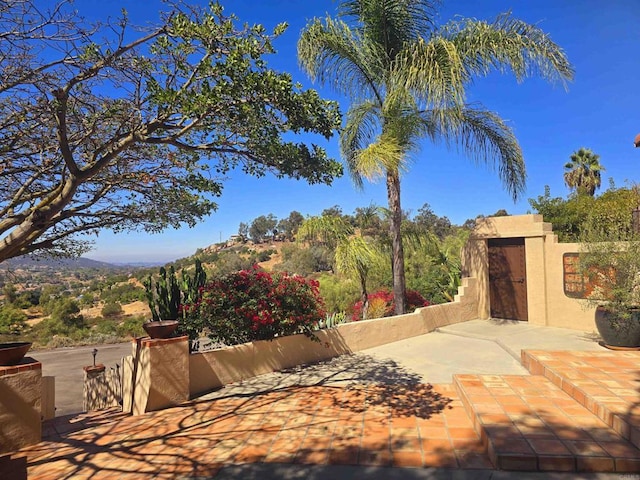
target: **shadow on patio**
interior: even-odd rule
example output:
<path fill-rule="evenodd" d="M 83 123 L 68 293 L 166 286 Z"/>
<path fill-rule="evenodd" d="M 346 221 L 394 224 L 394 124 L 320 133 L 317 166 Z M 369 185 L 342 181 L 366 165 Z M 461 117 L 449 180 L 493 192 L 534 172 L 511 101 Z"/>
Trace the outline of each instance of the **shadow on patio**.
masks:
<path fill-rule="evenodd" d="M 432 437 L 426 429 L 438 430 L 443 441 L 447 436 L 445 415 L 454 410 L 455 396 L 450 388 L 419 384 L 417 376 L 403 369 L 393 362 L 369 361 L 361 356 L 349 356 L 321 364 L 257 378 L 210 394 L 211 398 L 199 399 L 182 406 L 134 417 L 111 411 L 56 420 L 48 440 L 12 455 L 13 465 L 24 465 L 26 455 L 29 478 L 112 478 L 117 475 L 131 474 L 131 478 L 173 478 L 184 475 L 214 475 L 222 465 L 258 462 L 276 463 L 389 465 L 403 463 L 416 464 L 416 452 L 422 465 L 421 425 L 424 438 Z M 432 451 L 434 455 L 441 446 L 434 442 Z M 456 413 L 462 410 L 457 402 Z"/>

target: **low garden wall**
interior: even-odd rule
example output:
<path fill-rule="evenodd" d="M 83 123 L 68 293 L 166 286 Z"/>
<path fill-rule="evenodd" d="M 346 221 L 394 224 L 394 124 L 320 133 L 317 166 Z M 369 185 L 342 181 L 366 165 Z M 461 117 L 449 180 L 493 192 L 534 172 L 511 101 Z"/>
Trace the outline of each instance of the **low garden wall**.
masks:
<path fill-rule="evenodd" d="M 189 355 L 187 336 L 164 340 L 136 339 L 132 345 L 133 355 L 125 358 L 123 362 L 123 384 L 122 389 L 123 411 L 137 414 L 170 407 L 231 383 L 299 365 L 308 364 L 342 355 L 428 333 L 440 327 L 478 318 L 477 283 L 475 278 L 465 278 L 453 302 L 421 308 L 410 314 L 341 324 L 334 328 L 315 332 L 319 342 L 302 335 L 280 337 L 270 341 L 258 341 Z"/>
<path fill-rule="evenodd" d="M 421 308 L 410 314 L 348 323 L 339 325 L 335 328 L 316 332 L 319 341 L 314 341 L 302 335 L 287 336 L 268 341 L 260 341 L 189 355 L 189 391 L 191 398 L 227 384 L 299 365 L 312 363 L 428 333 L 440 327 L 478 318 L 476 279 L 465 277 L 454 302 Z"/>

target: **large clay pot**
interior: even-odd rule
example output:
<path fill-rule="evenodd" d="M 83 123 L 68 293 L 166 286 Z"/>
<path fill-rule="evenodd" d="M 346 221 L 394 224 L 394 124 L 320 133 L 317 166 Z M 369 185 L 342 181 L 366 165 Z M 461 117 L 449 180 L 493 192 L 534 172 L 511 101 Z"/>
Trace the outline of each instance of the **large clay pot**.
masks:
<path fill-rule="evenodd" d="M 152 321 L 143 323 L 143 328 L 152 339 L 163 339 L 170 338 L 173 333 L 177 328 L 178 324 L 178 320 L 161 320 L 159 321 Z"/>
<path fill-rule="evenodd" d="M 0 343 L 0 366 L 14 365 L 20 362 L 32 345 L 32 342 L 12 342 L 10 343 Z"/>
<path fill-rule="evenodd" d="M 597 307 L 595 317 L 596 327 L 606 346 L 614 348 L 618 347 L 625 348 L 636 348 L 640 347 L 640 309 L 632 309 L 630 318 L 620 319 L 614 314 L 601 307 Z"/>

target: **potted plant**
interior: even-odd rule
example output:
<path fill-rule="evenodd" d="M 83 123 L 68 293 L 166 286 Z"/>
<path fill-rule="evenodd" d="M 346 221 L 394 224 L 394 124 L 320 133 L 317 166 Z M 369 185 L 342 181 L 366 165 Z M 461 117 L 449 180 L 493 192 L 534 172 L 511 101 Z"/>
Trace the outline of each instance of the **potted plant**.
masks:
<path fill-rule="evenodd" d="M 635 187 L 631 189 L 610 190 L 601 196 L 584 224 L 581 237 L 580 269 L 586 281 L 585 295 L 587 306 L 596 307 L 595 318 L 596 326 L 606 347 L 617 349 L 636 349 L 640 347 L 640 233 L 640 225 L 633 225 L 632 212 L 640 200 L 639 190 Z"/>
<path fill-rule="evenodd" d="M 151 275 L 143 282 L 147 299 L 152 316 L 152 320 L 144 323 L 143 328 L 148 333 L 151 338 L 169 338 L 178 327 L 178 318 L 181 301 L 181 292 L 176 279 L 174 267 L 172 265 L 167 273 L 167 268 L 161 267 L 159 271 L 159 277 L 154 283 Z"/>
<path fill-rule="evenodd" d="M 197 326 L 191 320 L 191 312 L 183 311 L 182 304 L 193 304 L 197 302 L 200 290 L 206 282 L 206 274 L 199 259 L 195 261 L 195 271 L 193 277 L 182 269 L 181 281 L 179 282 L 176 276 L 174 267 L 170 266 L 168 270 L 164 267 L 160 267 L 158 279 L 154 282 L 151 275 L 143 282 L 147 299 L 152 315 L 152 320 L 144 323 L 143 327 L 151 338 L 169 338 L 176 330 L 189 336 L 190 341 L 194 341 L 198 335 Z M 179 320 L 183 320 L 181 326 Z"/>

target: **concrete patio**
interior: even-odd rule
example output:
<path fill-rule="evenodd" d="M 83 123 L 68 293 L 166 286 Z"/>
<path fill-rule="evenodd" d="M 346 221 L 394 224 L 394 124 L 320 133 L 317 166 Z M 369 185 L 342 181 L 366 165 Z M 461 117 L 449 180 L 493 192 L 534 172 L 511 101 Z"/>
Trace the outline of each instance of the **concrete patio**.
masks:
<path fill-rule="evenodd" d="M 313 365 L 265 375 L 212 392 L 181 406 L 133 417 L 112 410 L 58 418 L 44 426 L 43 442 L 0 459 L 0 478 L 103 478 L 310 478 L 314 479 L 379 478 L 483 479 L 494 478 L 635 478 L 640 471 L 639 352 L 613 352 L 600 347 L 593 336 L 571 330 L 536 326 L 521 322 L 475 320 L 445 327 L 434 332 Z"/>

